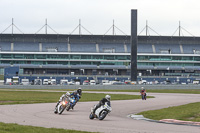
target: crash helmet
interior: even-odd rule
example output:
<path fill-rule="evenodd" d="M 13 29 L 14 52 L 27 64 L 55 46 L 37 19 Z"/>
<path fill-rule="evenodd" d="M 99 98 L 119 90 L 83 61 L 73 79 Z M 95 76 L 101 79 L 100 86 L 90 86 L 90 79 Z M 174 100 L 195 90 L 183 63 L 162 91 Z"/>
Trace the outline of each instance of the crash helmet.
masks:
<path fill-rule="evenodd" d="M 111 96 L 110 95 L 106 95 L 105 97 L 109 102 L 111 98 Z"/>
<path fill-rule="evenodd" d="M 75 91 L 74 89 L 73 94 L 76 95 L 77 93 L 76 89 Z"/>
<path fill-rule="evenodd" d="M 142 90 L 144 90 L 144 87 L 141 87 Z"/>
<path fill-rule="evenodd" d="M 80 94 L 81 94 L 82 90 L 80 86 L 77 90 L 77 93 Z"/>
<path fill-rule="evenodd" d="M 80 86 L 77 90 L 77 92 L 83 91 L 82 90 Z"/>
<path fill-rule="evenodd" d="M 68 92 L 66 92 L 66 96 L 70 96 L 70 93 Z"/>

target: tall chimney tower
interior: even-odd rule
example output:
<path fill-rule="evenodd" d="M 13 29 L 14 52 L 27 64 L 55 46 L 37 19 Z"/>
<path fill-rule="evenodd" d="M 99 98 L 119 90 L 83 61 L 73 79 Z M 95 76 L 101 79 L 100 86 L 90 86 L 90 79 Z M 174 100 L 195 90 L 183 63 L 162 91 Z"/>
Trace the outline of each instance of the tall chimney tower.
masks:
<path fill-rule="evenodd" d="M 131 41 L 130 39 L 131 43 L 131 81 L 137 81 L 137 45 L 138 41 L 137 32 L 137 10 L 133 9 L 131 11 Z"/>

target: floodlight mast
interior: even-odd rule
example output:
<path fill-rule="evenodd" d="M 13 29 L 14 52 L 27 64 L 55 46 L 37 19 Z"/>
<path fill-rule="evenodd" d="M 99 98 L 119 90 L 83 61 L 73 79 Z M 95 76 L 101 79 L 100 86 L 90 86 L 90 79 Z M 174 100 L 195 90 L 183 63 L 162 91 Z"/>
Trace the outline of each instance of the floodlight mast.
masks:
<path fill-rule="evenodd" d="M 133 9 L 131 11 L 131 41 L 130 39 L 131 43 L 131 81 L 137 81 L 137 45 L 138 41 L 137 30 L 137 10 Z"/>

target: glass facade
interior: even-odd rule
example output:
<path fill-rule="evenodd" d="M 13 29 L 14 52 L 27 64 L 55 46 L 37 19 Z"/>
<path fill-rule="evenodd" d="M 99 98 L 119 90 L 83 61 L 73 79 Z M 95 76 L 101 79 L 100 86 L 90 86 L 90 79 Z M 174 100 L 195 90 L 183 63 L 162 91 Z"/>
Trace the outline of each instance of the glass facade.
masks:
<path fill-rule="evenodd" d="M 184 56 L 186 55 L 182 56 L 179 55 L 175 56 L 177 55 L 169 56 L 171 55 L 167 56 L 158 55 L 152 56 L 141 55 L 136 59 L 143 61 L 200 61 L 200 56 L 190 56 L 192 55 Z"/>
<path fill-rule="evenodd" d="M 71 53 L 61 54 L 54 53 L 50 54 L 19 54 L 13 53 L 11 54 L 0 54 L 0 64 L 23 64 L 44 65 L 58 64 L 63 65 L 113 65 L 121 65 L 128 66 L 130 63 L 130 55 L 128 54 L 120 55 L 114 54 L 114 55 L 90 54 L 75 54 Z M 138 66 L 190 66 L 200 66 L 200 56 L 194 56 L 190 55 L 186 56 L 174 55 L 164 55 L 166 56 L 160 55 L 138 55 L 137 60 L 138 58 Z"/>

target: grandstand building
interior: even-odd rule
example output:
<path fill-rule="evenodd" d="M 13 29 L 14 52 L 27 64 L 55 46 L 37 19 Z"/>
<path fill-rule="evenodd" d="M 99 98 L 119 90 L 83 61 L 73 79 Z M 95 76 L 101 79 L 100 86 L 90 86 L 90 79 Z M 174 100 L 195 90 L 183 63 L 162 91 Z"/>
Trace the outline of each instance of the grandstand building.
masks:
<path fill-rule="evenodd" d="M 10 76 L 10 69 L 6 70 L 6 68 L 16 68 L 16 71 L 12 75 L 24 76 L 34 78 L 39 76 L 50 75 L 64 76 L 67 75 L 78 75 L 103 76 L 124 76 L 127 80 L 130 76 L 130 54 L 131 50 L 130 41 L 130 36 L 116 35 L 70 35 L 48 34 L 0 34 L 0 73 L 4 75 L 6 78 Z M 160 36 L 138 36 L 137 59 L 138 77 L 145 76 L 200 76 L 200 37 L 182 37 Z"/>

